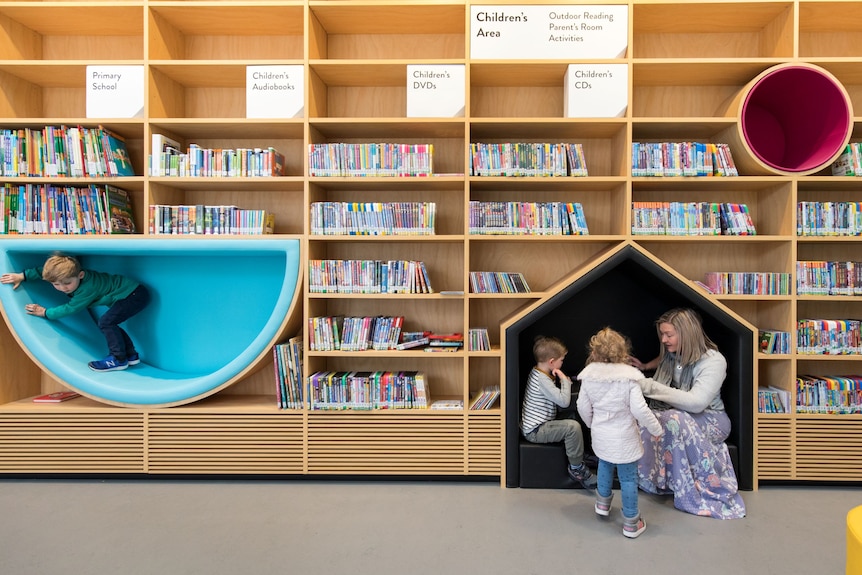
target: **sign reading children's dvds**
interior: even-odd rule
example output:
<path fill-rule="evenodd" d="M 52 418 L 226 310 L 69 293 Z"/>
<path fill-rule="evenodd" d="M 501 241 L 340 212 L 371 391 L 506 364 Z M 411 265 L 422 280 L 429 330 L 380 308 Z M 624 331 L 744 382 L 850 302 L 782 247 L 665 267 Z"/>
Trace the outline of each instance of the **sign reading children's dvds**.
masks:
<path fill-rule="evenodd" d="M 627 48 L 628 28 L 628 5 L 532 5 L 528 6 L 508 5 L 472 5 L 471 10 L 471 59 L 560 59 L 564 60 L 578 58 L 611 59 L 624 57 Z"/>
<path fill-rule="evenodd" d="M 140 65 L 91 65 L 86 67 L 86 118 L 138 118 L 143 117 L 144 109 L 144 67 Z"/>

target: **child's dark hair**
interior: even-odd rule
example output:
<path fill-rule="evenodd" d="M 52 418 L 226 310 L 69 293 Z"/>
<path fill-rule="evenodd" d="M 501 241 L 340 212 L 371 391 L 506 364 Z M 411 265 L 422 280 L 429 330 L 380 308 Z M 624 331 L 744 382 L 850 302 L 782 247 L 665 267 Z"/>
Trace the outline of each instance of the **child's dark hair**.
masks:
<path fill-rule="evenodd" d="M 544 362 L 556 358 L 560 358 L 566 355 L 568 351 L 564 343 L 556 337 L 544 336 L 536 336 L 534 341 L 533 352 L 536 363 Z"/>
<path fill-rule="evenodd" d="M 42 276 L 43 280 L 53 283 L 71 278 L 77 276 L 81 271 L 81 265 L 75 257 L 61 254 L 56 254 L 49 257 L 44 264 L 42 271 Z"/>
<path fill-rule="evenodd" d="M 588 364 L 593 362 L 608 363 L 628 363 L 628 359 L 631 354 L 631 345 L 629 340 L 623 335 L 608 327 L 605 327 L 590 338 L 589 345 L 589 355 L 587 361 Z"/>

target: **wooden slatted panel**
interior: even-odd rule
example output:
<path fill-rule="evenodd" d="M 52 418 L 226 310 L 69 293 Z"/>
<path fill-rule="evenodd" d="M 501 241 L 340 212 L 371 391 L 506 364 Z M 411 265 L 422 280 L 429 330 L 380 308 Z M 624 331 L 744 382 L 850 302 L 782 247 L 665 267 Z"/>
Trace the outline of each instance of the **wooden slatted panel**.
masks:
<path fill-rule="evenodd" d="M 419 474 L 445 475 L 465 473 L 465 441 L 464 417 L 460 414 L 421 415 L 368 413 L 364 414 L 311 414 L 308 418 L 308 473 L 313 474 L 373 474 L 404 475 Z"/>
<path fill-rule="evenodd" d="M 837 416 L 833 419 L 821 418 L 799 418 L 796 422 L 796 479 L 805 480 L 840 481 L 862 481 L 862 420 L 855 418 L 844 419 Z"/>
<path fill-rule="evenodd" d="M 792 479 L 794 474 L 793 461 L 793 429 L 790 417 L 778 418 L 759 419 L 757 423 L 758 432 L 757 451 L 757 475 L 759 480 L 767 480 Z"/>
<path fill-rule="evenodd" d="M 470 413 L 468 419 L 468 475 L 500 475 L 502 467 L 502 437 L 501 433 L 502 417 L 500 413 L 476 414 Z"/>
<path fill-rule="evenodd" d="M 0 473 L 144 473 L 144 430 L 143 415 L 139 413 L 73 413 L 65 412 L 61 414 L 6 413 L 0 414 Z"/>
<path fill-rule="evenodd" d="M 148 473 L 167 473 L 220 474 L 299 474 L 303 472 L 303 423 L 301 414 L 223 414 L 153 413 L 148 415 Z"/>

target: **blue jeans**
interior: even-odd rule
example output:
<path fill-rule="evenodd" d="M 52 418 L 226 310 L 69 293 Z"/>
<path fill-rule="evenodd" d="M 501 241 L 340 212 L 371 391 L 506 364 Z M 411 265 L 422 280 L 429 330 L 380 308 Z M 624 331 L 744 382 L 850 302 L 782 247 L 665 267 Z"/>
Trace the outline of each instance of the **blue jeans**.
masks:
<path fill-rule="evenodd" d="M 612 493 L 614 470 L 616 468 L 621 488 L 622 507 L 623 515 L 629 518 L 637 517 L 639 513 L 638 506 L 638 461 L 629 463 L 615 464 L 599 459 L 597 474 L 597 493 L 603 497 L 609 497 Z"/>
<path fill-rule="evenodd" d="M 98 320 L 98 325 L 106 340 L 110 354 L 117 360 L 121 362 L 126 360 L 128 356 L 136 354 L 135 346 L 128 335 L 119 325 L 145 308 L 150 300 L 150 294 L 145 286 L 139 285 L 130 295 L 112 305 Z"/>
<path fill-rule="evenodd" d="M 575 419 L 567 418 L 547 421 L 524 437 L 529 441 L 535 443 L 551 443 L 563 441 L 565 445 L 566 454 L 570 465 L 576 466 L 582 464 L 584 450 L 583 433 L 580 425 Z"/>

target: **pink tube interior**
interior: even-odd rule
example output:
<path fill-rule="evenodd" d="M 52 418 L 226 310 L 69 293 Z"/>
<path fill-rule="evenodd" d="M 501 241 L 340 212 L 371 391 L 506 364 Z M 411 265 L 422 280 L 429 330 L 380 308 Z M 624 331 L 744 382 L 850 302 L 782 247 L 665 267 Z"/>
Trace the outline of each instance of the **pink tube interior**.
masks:
<path fill-rule="evenodd" d="M 845 146 L 851 125 L 851 112 L 843 91 L 834 79 L 814 69 L 803 67 L 784 67 L 765 75 L 750 90 L 742 105 L 741 124 L 743 136 L 754 155 L 765 164 L 778 170 L 790 172 L 803 172 L 823 168 Z"/>

